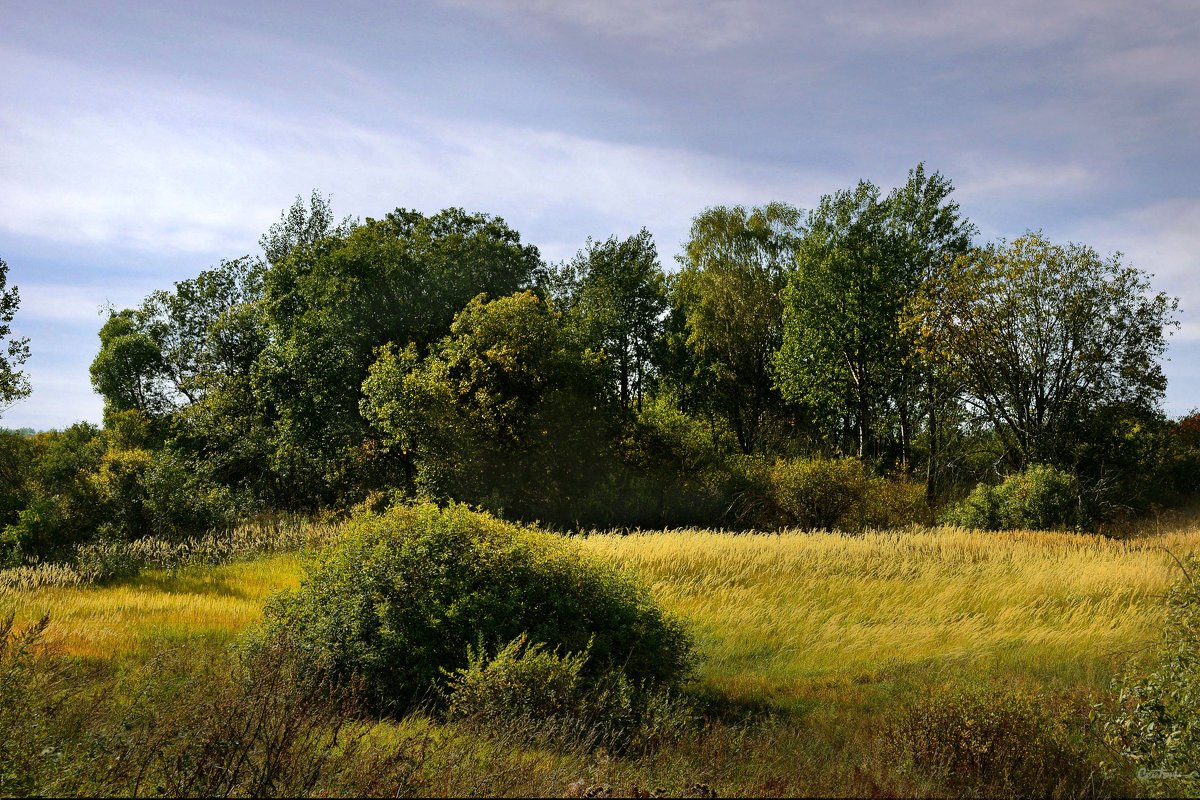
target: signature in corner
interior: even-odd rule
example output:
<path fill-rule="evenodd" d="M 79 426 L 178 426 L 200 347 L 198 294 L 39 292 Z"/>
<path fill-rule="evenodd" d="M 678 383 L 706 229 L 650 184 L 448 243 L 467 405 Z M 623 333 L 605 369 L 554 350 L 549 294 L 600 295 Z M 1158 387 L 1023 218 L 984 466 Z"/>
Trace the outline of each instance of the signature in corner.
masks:
<path fill-rule="evenodd" d="M 1142 781 L 1172 779 L 1178 779 L 1195 780 L 1200 779 L 1200 774 L 1194 771 L 1190 773 L 1184 773 L 1169 771 L 1164 768 L 1152 769 L 1141 767 L 1137 773 L 1137 778 Z"/>

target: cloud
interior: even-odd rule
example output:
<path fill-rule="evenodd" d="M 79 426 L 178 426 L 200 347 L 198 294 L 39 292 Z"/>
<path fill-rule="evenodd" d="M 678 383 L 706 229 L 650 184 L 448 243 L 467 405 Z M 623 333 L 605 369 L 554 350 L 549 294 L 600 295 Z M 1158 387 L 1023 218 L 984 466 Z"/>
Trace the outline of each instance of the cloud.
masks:
<path fill-rule="evenodd" d="M 1050 4 L 1039 0 L 996 0 L 986 3 L 961 3 L 954 0 L 923 0 L 903 2 L 892 0 L 860 0 L 838 4 L 824 14 L 824 22 L 860 37 L 923 48 L 933 41 L 951 51 L 973 50 L 981 46 L 1002 45 L 1020 50 L 1043 48 L 1067 40 L 1084 39 L 1135 42 L 1142 37 L 1172 36 L 1193 27 L 1194 5 L 1186 0 L 1170 0 L 1140 5 L 1137 14 L 1132 14 L 1128 5 L 1114 0 L 1059 0 Z"/>
<path fill-rule="evenodd" d="M 44 371 L 33 368 L 28 370 L 34 393 L 4 411 L 0 425 L 11 428 L 31 427 L 36 430 L 59 429 L 70 425 L 73 421 L 86 420 L 98 423 L 102 420 L 103 400 L 91 390 L 86 377 L 87 371 L 84 363 L 81 380 L 79 375 L 65 370 Z"/>
<path fill-rule="evenodd" d="M 458 204 L 533 221 L 586 216 L 616 227 L 679 227 L 707 204 L 737 202 L 759 203 L 783 197 L 814 197 L 829 176 L 715 157 L 678 148 L 616 142 L 536 128 L 398 114 L 373 125 L 351 124 L 344 119 L 284 117 L 250 105 L 174 87 L 128 87 L 107 111 L 52 108 L 18 108 L 0 120 L 0 230 L 55 241 L 96 243 L 233 256 L 251 246 L 294 195 L 315 186 L 333 194 L 337 211 L 379 215 L 398 204 L 430 210 Z"/>
<path fill-rule="evenodd" d="M 1156 287 L 1174 294 L 1188 296 L 1198 303 L 1197 284 L 1200 279 L 1200 198 L 1176 198 L 1121 212 L 1105 218 L 1087 221 L 1075 227 L 1069 234 L 1102 252 L 1122 252 L 1134 266 L 1154 274 Z M 1189 311 L 1200 319 L 1200 307 Z"/>
<path fill-rule="evenodd" d="M 771 16 L 767 4 L 750 0 L 608 0 L 565 2 L 561 0 L 446 0 L 448 4 L 484 12 L 499 20 L 522 25 L 534 24 L 550 29 L 563 27 L 590 34 L 644 43 L 657 49 L 669 51 L 699 50 L 710 52 L 736 47 L 764 37 L 769 30 L 764 24 Z"/>
<path fill-rule="evenodd" d="M 1048 197 L 1074 194 L 1085 190 L 1095 183 L 1095 176 L 1086 166 L 1076 163 L 1061 164 L 1050 161 L 1019 160 L 974 153 L 963 155 L 955 159 L 954 170 L 956 188 L 963 196 L 982 197 L 1009 194 L 1038 197 L 1043 200 Z"/>
<path fill-rule="evenodd" d="M 103 310 L 110 305 L 118 309 L 136 305 L 153 289 L 166 287 L 149 287 L 142 282 L 117 284 L 93 285 L 50 283 L 33 283 L 25 281 L 19 285 L 20 303 L 15 322 L 24 326 L 30 323 L 74 323 L 87 327 L 89 334 L 98 328 L 103 318 Z"/>

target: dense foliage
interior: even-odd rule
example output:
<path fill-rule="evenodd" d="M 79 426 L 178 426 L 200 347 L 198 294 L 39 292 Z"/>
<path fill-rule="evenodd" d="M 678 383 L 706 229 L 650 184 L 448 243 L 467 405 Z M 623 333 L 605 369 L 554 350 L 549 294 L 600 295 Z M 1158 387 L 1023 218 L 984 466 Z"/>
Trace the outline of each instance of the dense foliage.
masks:
<path fill-rule="evenodd" d="M 889 481 L 874 474 L 857 458 L 830 459 L 817 457 L 812 459 L 781 459 L 769 471 L 769 497 L 773 508 L 782 515 L 784 524 L 807 529 L 858 531 L 866 527 L 882 528 L 897 527 L 924 521 L 926 506 L 922 487 L 913 483 L 896 480 Z"/>
<path fill-rule="evenodd" d="M 687 675 L 692 658 L 689 634 L 654 603 L 647 589 L 608 563 L 589 555 L 568 540 L 472 511 L 458 504 L 445 508 L 424 504 L 415 506 L 397 505 L 380 514 L 366 513 L 353 520 L 339 542 L 309 572 L 300 589 L 277 599 L 266 611 L 268 636 L 285 638 L 320 667 L 345 681 L 357 674 L 381 705 L 402 707 L 426 698 L 448 671 L 467 666 L 472 648 L 496 650 L 520 636 L 567 653 L 587 653 L 585 671 L 594 676 L 618 667 L 635 683 L 670 684 Z"/>
<path fill-rule="evenodd" d="M 948 509 L 944 518 L 945 522 L 963 527 L 986 530 L 1016 529 L 1047 530 L 1084 527 L 1088 524 L 1087 501 L 1078 480 L 1070 474 L 1046 465 L 1034 465 L 1023 471 L 1010 476 L 997 486 L 981 483 L 960 503 Z"/>
<path fill-rule="evenodd" d="M 696 215 L 673 274 L 664 270 L 650 232 L 588 241 L 571 261 L 550 265 L 499 217 L 452 208 L 430 215 L 400 208 L 379 219 L 338 221 L 320 193 L 296 202 L 261 239 L 263 254 L 228 260 L 107 316 L 90 376 L 105 402 L 105 427 L 0 437 L 0 546 L 7 563 L 65 557 L 92 539 L 126 541 L 149 535 L 176 540 L 262 512 L 342 512 L 373 494 L 469 503 L 510 519 L 570 528 L 688 525 L 857 527 L 902 524 L 953 506 L 948 518 L 975 527 L 1043 524 L 1095 529 L 1176 505 L 1200 491 L 1200 437 L 1195 417 L 1171 421 L 1161 410 L 1165 337 L 1177 323 L 1176 300 L 1152 290 L 1147 273 L 1079 244 L 1055 244 L 1040 233 L 983 245 L 954 200 L 952 181 L 920 165 L 887 194 L 868 181 L 824 197 L 808 213 L 781 201 L 757 207 L 714 206 Z M 1032 479 L 1034 495 L 1053 474 L 1075 500 L 1070 510 L 1024 508 L 1007 496 Z M 25 394 L 25 340 L 11 339 L 0 363 L 0 406 Z M 857 498 L 854 512 L 813 511 L 816 485 Z M 0 345 L 19 300 L 0 261 Z"/>

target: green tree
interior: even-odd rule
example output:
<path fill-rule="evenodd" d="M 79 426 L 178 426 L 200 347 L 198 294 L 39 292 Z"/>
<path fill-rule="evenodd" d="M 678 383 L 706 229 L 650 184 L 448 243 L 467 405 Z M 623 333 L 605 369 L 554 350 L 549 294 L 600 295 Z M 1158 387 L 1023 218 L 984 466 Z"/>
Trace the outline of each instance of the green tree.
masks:
<path fill-rule="evenodd" d="M 429 217 L 402 208 L 379 220 L 370 219 L 343 237 L 333 235 L 296 248 L 265 275 L 263 306 L 272 338 L 254 367 L 255 394 L 266 407 L 275 430 L 275 470 L 310 483 L 296 486 L 294 491 L 309 503 L 323 494 L 328 501 L 342 488 L 362 484 L 358 466 L 365 464 L 363 450 L 368 432 L 359 411 L 362 382 L 379 346 L 413 344 L 423 353 L 448 330 L 455 314 L 480 292 L 501 297 L 532 283 L 541 266 L 537 248 L 520 244 L 520 237 L 499 218 L 450 209 Z"/>
<path fill-rule="evenodd" d="M 520 518 L 545 517 L 578 500 L 594 462 L 608 438 L 596 401 L 603 385 L 599 355 L 580 349 L 562 332 L 557 314 L 531 290 L 488 302 L 478 295 L 455 319 L 450 333 L 422 360 L 415 347 L 382 349 L 363 385 L 362 412 L 381 433 L 384 444 L 400 449 L 415 471 L 419 486 L 437 496 L 475 503 Z"/>
<path fill-rule="evenodd" d="M 885 211 L 876 186 L 863 180 L 853 191 L 842 191 L 823 197 L 819 207 L 811 213 L 785 293 L 782 343 L 774 361 L 778 385 L 785 399 L 806 405 L 832 422 L 849 415 L 853 420 L 858 455 L 871 456 L 875 420 L 886 398 L 891 369 L 898 354 L 894 332 L 902 301 L 890 268 L 884 222 Z"/>
<path fill-rule="evenodd" d="M 90 366 L 91 381 L 96 391 L 104 398 L 106 411 L 119 412 L 135 410 L 153 416 L 162 415 L 171 405 L 170 398 L 161 380 L 164 370 L 164 360 L 161 347 L 146 330 L 138 310 L 127 309 L 120 311 L 110 311 L 109 316 L 99 332 L 101 348 Z"/>
<path fill-rule="evenodd" d="M 904 356 L 899 363 L 893 390 L 902 460 L 910 462 L 915 432 L 923 419 L 928 453 L 926 467 L 927 496 L 933 496 L 944 443 L 952 434 L 959 386 L 939 355 L 921 350 L 919 331 L 912 321 L 914 312 L 926 287 L 943 264 L 968 252 L 978 231 L 975 225 L 961 215 L 959 205 L 951 199 L 954 188 L 952 182 L 937 172 L 927 175 L 923 162 L 910 171 L 906 183 L 888 194 L 886 216 L 890 252 L 896 263 L 905 300 L 897 335 Z"/>
<path fill-rule="evenodd" d="M 7 289 L 7 264 L 0 258 L 0 344 L 6 341 L 3 354 L 0 354 L 0 411 L 5 410 L 17 401 L 29 395 L 31 388 L 27 377 L 19 368 L 29 357 L 28 338 L 11 338 L 11 324 L 19 305 L 19 292 L 16 286 Z"/>
<path fill-rule="evenodd" d="M 785 294 L 783 343 L 774 361 L 778 385 L 786 399 L 803 404 L 824 417 L 831 429 L 841 420 L 850 420 L 854 451 L 863 458 L 880 456 L 877 438 L 881 432 L 897 443 L 901 463 L 909 463 L 914 430 L 923 409 L 936 422 L 933 403 L 934 361 L 923 361 L 908 324 L 909 309 L 938 264 L 967 250 L 975 228 L 960 217 L 957 204 L 949 199 L 954 186 L 938 173 L 926 174 L 923 163 L 910 171 L 906 184 L 883 198 L 877 186 L 864 180 L 854 189 L 827 195 L 810 215 Z"/>
<path fill-rule="evenodd" d="M 247 313 L 247 308 L 256 305 L 261 293 L 262 264 L 245 256 L 202 272 L 197 278 L 176 282 L 174 291 L 153 291 L 137 309 L 112 310 L 100 333 L 101 349 L 91 367 L 93 386 L 106 398 L 106 406 L 113 411 L 135 410 L 161 416 L 195 403 L 229 376 L 245 375 L 265 344 L 265 330 L 258 313 Z"/>
<path fill-rule="evenodd" d="M 965 387 L 964 400 L 985 417 L 1001 438 L 1014 468 L 1042 462 L 1067 467 L 1074 441 L 1103 408 L 1155 411 L 1167 386 L 1160 362 L 1166 347 L 1166 329 L 1176 325 L 1177 300 L 1152 291 L 1148 275 L 1122 262 L 1119 254 L 1104 259 L 1084 244 L 1055 245 L 1039 233 L 1030 233 L 1016 240 L 978 249 L 944 266 L 933 281 L 921 314 L 928 347 L 947 354 Z"/>
<path fill-rule="evenodd" d="M 290 208 L 281 213 L 281 218 L 260 238 L 259 243 L 268 264 L 275 265 L 286 259 L 294 250 L 307 248 L 328 237 L 344 237 L 359 225 L 357 219 L 347 216 L 340 223 L 336 223 L 330 199 L 314 189 L 307 207 L 299 194 Z"/>
<path fill-rule="evenodd" d="M 778 202 L 755 208 L 713 206 L 695 217 L 681 260 L 682 269 L 673 286 L 686 331 L 685 345 L 691 357 L 691 395 L 728 420 L 744 453 L 758 451 L 769 415 L 777 401 L 770 370 L 772 356 L 780 341 L 782 307 L 781 298 L 787 267 L 794 259 L 800 235 L 801 212 L 788 204 Z"/>
<path fill-rule="evenodd" d="M 585 249 L 563 268 L 561 282 L 565 289 L 556 300 L 580 332 L 586 345 L 605 354 L 609 384 L 613 386 L 622 409 L 640 408 L 650 376 L 653 346 L 661 333 L 663 315 L 666 309 L 666 282 L 651 235 L 644 227 L 639 233 L 622 240 L 612 237 L 602 242 L 589 239 Z"/>

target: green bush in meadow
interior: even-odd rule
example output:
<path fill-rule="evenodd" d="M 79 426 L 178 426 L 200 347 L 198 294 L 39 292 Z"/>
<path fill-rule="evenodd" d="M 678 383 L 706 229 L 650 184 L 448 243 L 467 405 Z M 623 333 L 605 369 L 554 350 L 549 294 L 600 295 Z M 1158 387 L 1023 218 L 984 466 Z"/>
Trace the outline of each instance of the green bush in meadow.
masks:
<path fill-rule="evenodd" d="M 400 708 L 421 700 L 451 671 L 467 666 L 472 648 L 497 648 L 523 634 L 531 641 L 567 653 L 589 652 L 582 674 L 591 677 L 619 667 L 633 682 L 665 686 L 686 677 L 691 666 L 693 646 L 688 632 L 655 603 L 646 588 L 626 573 L 559 536 L 504 522 L 461 505 L 397 505 L 380 514 L 362 513 L 350 522 L 341 540 L 310 569 L 299 590 L 274 598 L 266 608 L 266 634 L 286 637 L 320 667 L 345 680 L 357 674 L 382 706 Z"/>
<path fill-rule="evenodd" d="M 1047 465 L 1036 465 L 1006 478 L 998 487 L 980 483 L 965 500 L 949 509 L 942 520 L 948 524 L 983 530 L 1025 529 L 1046 530 L 1090 527 L 1091 521 L 1085 511 L 1079 481 L 1070 474 Z"/>

